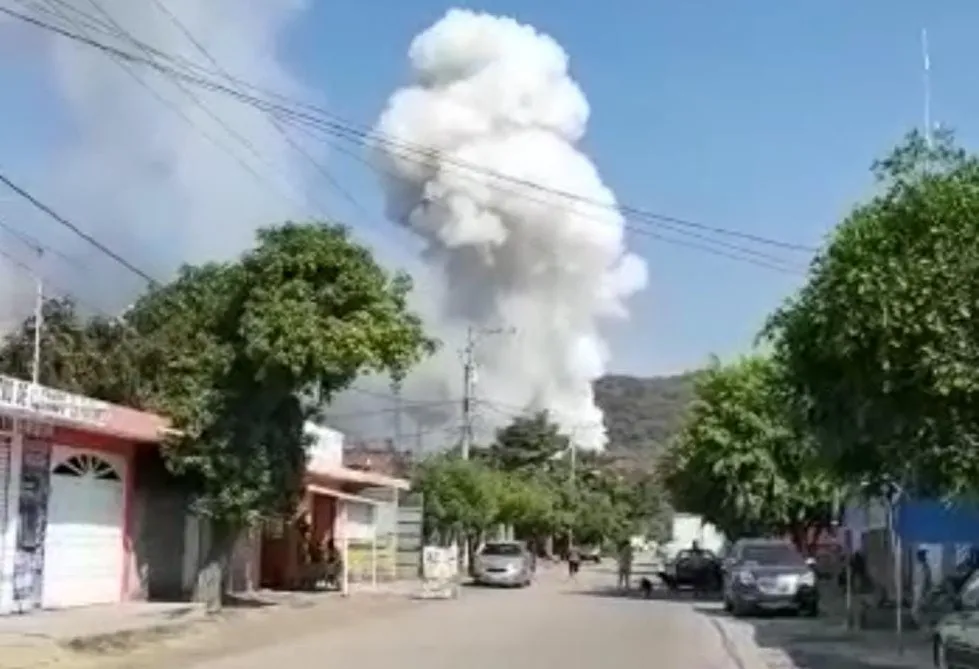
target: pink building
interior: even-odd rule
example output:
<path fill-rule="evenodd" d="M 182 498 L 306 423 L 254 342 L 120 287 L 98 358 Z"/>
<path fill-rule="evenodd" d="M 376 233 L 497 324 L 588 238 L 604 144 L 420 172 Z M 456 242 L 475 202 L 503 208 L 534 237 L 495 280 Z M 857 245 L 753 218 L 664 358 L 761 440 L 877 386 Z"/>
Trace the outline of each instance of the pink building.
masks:
<path fill-rule="evenodd" d="M 133 520 L 134 460 L 138 449 L 157 449 L 168 423 L 160 417 L 0 375 L 0 613 L 117 602 L 127 598 L 137 577 L 134 571 Z"/>

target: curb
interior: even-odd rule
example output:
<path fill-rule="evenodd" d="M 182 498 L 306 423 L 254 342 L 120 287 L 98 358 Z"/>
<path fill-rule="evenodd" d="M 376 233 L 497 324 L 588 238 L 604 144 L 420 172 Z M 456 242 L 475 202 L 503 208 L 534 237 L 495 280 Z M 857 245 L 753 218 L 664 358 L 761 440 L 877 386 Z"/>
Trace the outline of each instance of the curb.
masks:
<path fill-rule="evenodd" d="M 769 665 L 760 650 L 750 644 L 734 638 L 729 627 L 715 618 L 711 618 L 710 623 L 717 633 L 727 654 L 739 669 L 766 669 Z"/>
<path fill-rule="evenodd" d="M 92 655 L 97 654 L 125 652 L 147 644 L 161 641 L 185 634 L 211 618 L 205 617 L 198 619 L 178 622 L 157 624 L 137 629 L 123 630 L 73 637 L 52 641 L 56 646 L 75 653 Z"/>
<path fill-rule="evenodd" d="M 69 659 L 73 666 L 77 661 L 96 660 L 100 657 L 112 654 L 122 654 L 156 642 L 164 641 L 187 633 L 207 618 L 190 621 L 163 623 L 141 628 L 59 638 L 37 635 L 20 638 L 11 643 L 0 644 L 0 669 L 36 669 L 58 666 Z"/>

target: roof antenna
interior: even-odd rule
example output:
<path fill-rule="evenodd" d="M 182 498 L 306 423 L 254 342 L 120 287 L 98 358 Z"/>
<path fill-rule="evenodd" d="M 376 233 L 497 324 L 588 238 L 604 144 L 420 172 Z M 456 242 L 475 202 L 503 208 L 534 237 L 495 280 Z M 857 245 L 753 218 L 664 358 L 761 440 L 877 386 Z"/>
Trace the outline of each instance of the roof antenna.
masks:
<path fill-rule="evenodd" d="M 925 140 L 929 150 L 933 145 L 933 131 L 931 119 L 931 93 L 930 70 L 930 60 L 928 44 L 927 30 L 922 28 L 921 38 L 923 65 L 923 78 L 924 98 L 923 102 L 924 130 Z"/>

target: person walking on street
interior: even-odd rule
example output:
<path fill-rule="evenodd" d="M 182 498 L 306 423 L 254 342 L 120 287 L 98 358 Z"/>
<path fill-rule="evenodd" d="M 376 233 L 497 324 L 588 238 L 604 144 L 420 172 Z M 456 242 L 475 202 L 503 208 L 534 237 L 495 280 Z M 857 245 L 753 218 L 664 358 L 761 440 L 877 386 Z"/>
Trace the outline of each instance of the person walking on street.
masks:
<path fill-rule="evenodd" d="M 568 560 L 569 578 L 575 579 L 580 569 L 581 558 L 580 553 L 576 546 L 572 545 L 569 547 L 567 559 Z"/>
<path fill-rule="evenodd" d="M 919 628 L 923 628 L 923 615 L 926 602 L 933 588 L 933 576 L 926 549 L 922 548 L 916 552 L 916 557 L 913 578 L 914 585 L 913 596 L 913 618 Z"/>
<path fill-rule="evenodd" d="M 631 584 L 631 574 L 633 558 L 633 554 L 631 542 L 625 541 L 620 544 L 618 558 L 618 589 L 625 591 L 629 591 Z"/>

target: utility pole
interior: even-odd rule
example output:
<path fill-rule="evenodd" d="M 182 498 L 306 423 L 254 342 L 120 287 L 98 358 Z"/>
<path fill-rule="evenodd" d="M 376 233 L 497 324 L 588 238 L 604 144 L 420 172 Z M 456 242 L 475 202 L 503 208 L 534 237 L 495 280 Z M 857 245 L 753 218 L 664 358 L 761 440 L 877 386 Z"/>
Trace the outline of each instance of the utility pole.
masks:
<path fill-rule="evenodd" d="M 44 292 L 43 281 L 39 272 L 35 272 L 36 290 L 36 297 L 34 311 L 34 333 L 32 371 L 32 382 L 35 386 L 39 384 L 40 376 L 41 351 L 43 320 Z M 43 250 L 39 247 L 35 249 L 37 254 L 39 265 L 43 255 Z"/>
<path fill-rule="evenodd" d="M 462 433 L 460 450 L 462 459 L 469 460 L 473 441 L 473 415 L 474 389 L 476 378 L 476 369 L 475 354 L 479 336 L 506 334 L 512 334 L 517 330 L 510 328 L 478 329 L 469 325 L 466 335 L 466 343 L 461 353 L 463 361 Z"/>
<path fill-rule="evenodd" d="M 576 440 L 573 434 L 569 440 L 569 479 L 572 497 L 574 500 L 577 496 L 577 483 L 576 479 L 577 463 L 577 447 Z M 574 528 L 573 523 L 568 530 L 568 543 L 567 550 L 570 551 L 574 545 Z"/>
<path fill-rule="evenodd" d="M 401 377 L 395 377 L 392 381 L 391 388 L 395 403 L 393 418 L 394 422 L 394 430 L 396 450 L 400 451 L 404 450 L 403 439 L 403 414 L 402 383 Z"/>
<path fill-rule="evenodd" d="M 466 344 L 463 350 L 463 387 L 462 414 L 461 457 L 465 460 L 469 459 L 473 438 L 472 409 L 473 380 L 475 369 L 474 355 L 475 349 L 475 332 L 473 326 L 468 326 L 467 331 Z"/>

